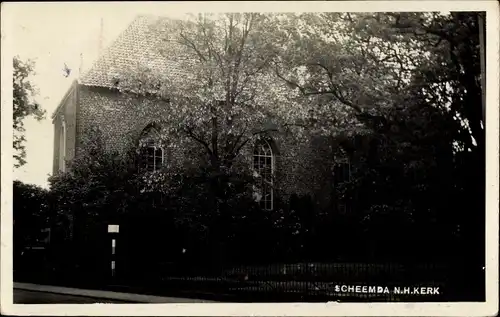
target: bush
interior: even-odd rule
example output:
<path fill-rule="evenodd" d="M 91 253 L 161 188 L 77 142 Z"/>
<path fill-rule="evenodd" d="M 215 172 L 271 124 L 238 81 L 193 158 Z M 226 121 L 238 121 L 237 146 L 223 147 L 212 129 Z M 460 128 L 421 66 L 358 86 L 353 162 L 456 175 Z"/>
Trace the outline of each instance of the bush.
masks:
<path fill-rule="evenodd" d="M 25 247 L 38 246 L 45 244 L 44 240 L 47 238 L 47 234 L 43 230 L 50 227 L 50 222 L 49 195 L 47 190 L 37 186 L 23 183 L 19 181 L 13 181 L 13 211 L 14 233 L 14 250 L 15 254 L 21 252 Z"/>

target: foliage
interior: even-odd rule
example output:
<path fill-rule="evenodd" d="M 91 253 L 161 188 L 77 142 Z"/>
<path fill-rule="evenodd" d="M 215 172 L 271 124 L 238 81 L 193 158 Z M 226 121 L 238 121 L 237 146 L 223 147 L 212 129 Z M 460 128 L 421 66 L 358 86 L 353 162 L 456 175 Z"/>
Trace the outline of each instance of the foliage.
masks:
<path fill-rule="evenodd" d="M 169 63 L 173 63 L 183 70 L 181 75 L 177 72 L 165 74 L 157 73 L 154 69 L 140 64 L 124 71 L 120 75 L 118 87 L 122 92 L 143 95 L 152 95 L 169 102 L 163 118 L 157 119 L 167 123 L 163 132 L 170 147 L 183 148 L 186 142 L 194 142 L 204 150 L 209 163 L 214 168 L 231 166 L 243 147 L 257 137 L 269 132 L 302 125 L 307 114 L 298 110 L 303 106 L 294 100 L 294 96 L 284 83 L 277 81 L 270 69 L 278 51 L 276 47 L 286 40 L 271 30 L 276 28 L 277 22 L 272 15 L 251 13 L 242 14 L 200 15 L 186 21 L 159 20 L 151 29 L 151 35 L 162 40 L 159 51 Z"/>
<path fill-rule="evenodd" d="M 312 259 L 333 260 L 343 256 L 364 260 L 399 259 L 452 254 L 470 237 L 481 237 L 480 214 L 467 215 L 467 210 L 481 209 L 481 176 L 484 172 L 484 131 L 480 109 L 481 88 L 477 60 L 477 22 L 474 13 L 454 13 L 447 15 L 420 13 L 386 13 L 354 14 L 323 13 L 298 15 L 234 14 L 195 17 L 187 22 L 159 20 L 151 32 L 166 41 L 162 47 L 165 59 L 176 59 L 187 75 L 160 74 L 144 65 L 125 70 L 120 76 L 117 87 L 132 98 L 141 95 L 159 98 L 163 111 L 157 122 L 169 121 L 161 131 L 161 139 L 174 151 L 195 146 L 189 158 L 201 155 L 201 161 L 190 165 L 169 165 L 161 171 L 142 173 L 135 168 L 134 150 L 125 156 L 111 152 L 97 138 L 85 146 L 88 151 L 75 159 L 68 173 L 55 176 L 50 183 L 60 211 L 102 225 L 112 219 L 127 219 L 130 223 L 128 234 L 144 237 L 143 243 L 135 242 L 138 252 L 146 244 L 172 251 L 174 260 L 207 258 L 209 262 L 232 261 L 290 261 Z M 320 188 L 329 197 L 295 195 L 276 204 L 276 211 L 263 211 L 250 197 L 255 179 L 251 170 L 235 163 L 243 148 L 257 137 L 274 131 L 291 132 L 296 143 L 309 143 L 316 138 L 326 142 L 316 161 L 326 188 Z M 339 158 L 351 160 L 351 176 L 339 182 Z M 139 220 L 144 222 L 142 229 L 131 229 Z M 403 243 L 408 252 L 393 244 L 394 240 Z M 348 207 L 341 213 L 340 204 Z"/>
<path fill-rule="evenodd" d="M 42 230 L 50 227 L 50 223 L 51 215 L 49 207 L 49 200 L 48 191 L 36 185 L 26 184 L 16 180 L 13 183 L 13 199 L 14 203 L 13 208 L 14 240 L 14 249 L 16 254 L 21 251 L 26 247 L 37 246 L 45 236 Z"/>
<path fill-rule="evenodd" d="M 45 118 L 45 112 L 35 100 L 37 94 L 37 90 L 32 84 L 30 80 L 30 76 L 34 75 L 34 62 L 30 61 L 21 61 L 18 57 L 14 57 L 13 62 L 13 117 L 14 139 L 13 144 L 14 150 L 15 168 L 19 167 L 25 164 L 26 153 L 24 143 L 26 140 L 24 133 L 24 120 L 28 117 L 33 117 L 37 120 L 41 120 Z"/>
<path fill-rule="evenodd" d="M 480 83 L 478 13 L 443 13 L 329 13 L 292 15 L 288 25 L 292 40 L 283 49 L 276 70 L 278 76 L 315 105 L 311 110 L 317 131 L 338 139 L 354 140 L 356 136 L 374 140 L 367 150 L 350 142 L 340 142 L 341 147 L 352 156 L 357 152 L 361 152 L 353 163 L 357 171 L 352 180 L 336 189 L 338 195 L 347 196 L 367 232 L 371 230 L 368 240 L 388 234 L 386 239 L 396 236 L 410 237 L 423 228 L 429 228 L 429 238 L 449 239 L 459 231 L 462 241 L 475 237 L 477 243 L 484 229 L 481 214 L 467 215 L 466 210 L 484 210 L 484 187 L 477 184 L 484 184 L 484 125 L 481 110 L 481 88 Z M 384 246 L 383 242 L 371 240 L 378 246 Z M 447 211 L 455 205 L 455 212 Z"/>
<path fill-rule="evenodd" d="M 85 149 L 72 161 L 68 171 L 54 175 L 49 179 L 51 192 L 54 198 L 55 207 L 61 214 L 80 219 L 74 223 L 84 224 L 82 222 L 90 221 L 91 223 L 103 225 L 112 218 L 127 211 L 130 203 L 129 197 L 139 194 L 135 184 L 135 175 L 134 156 L 130 153 L 121 154 L 111 151 L 107 151 L 102 141 L 100 129 L 89 131 L 88 138 L 82 141 Z"/>
<path fill-rule="evenodd" d="M 167 169 L 145 174 L 136 168 L 135 151 L 131 151 L 130 157 L 122 156 L 104 149 L 98 128 L 86 142 L 86 151 L 77 156 L 67 172 L 53 176 L 51 182 L 52 208 L 62 215 L 66 215 L 73 224 L 73 236 L 78 246 L 80 259 L 88 259 L 102 241 L 107 224 L 114 222 L 122 225 L 120 242 L 128 245 L 131 250 L 122 252 L 141 254 L 147 250 L 159 248 L 170 251 L 159 257 L 167 257 L 178 262 L 181 248 L 188 250 L 188 256 L 205 256 L 215 263 L 222 261 L 259 261 L 266 257 L 291 256 L 295 249 L 293 237 L 297 236 L 297 226 L 302 222 L 287 205 L 277 213 L 262 210 L 252 197 L 254 178 L 249 170 L 216 169 L 206 166 L 191 168 Z M 297 214 L 307 214 L 307 208 L 302 208 Z M 158 224 L 163 230 L 153 230 Z"/>
<path fill-rule="evenodd" d="M 337 125 L 342 133 L 352 134 L 361 133 L 360 124 L 371 120 L 371 125 L 391 127 L 393 116 L 406 116 L 406 120 L 413 121 L 407 114 L 416 113 L 416 107 L 431 108 L 436 115 L 447 116 L 445 133 L 453 133 L 453 140 L 458 143 L 461 150 L 473 150 L 475 141 L 478 147 L 484 138 L 482 125 L 479 55 L 478 14 L 473 12 L 444 14 L 443 13 L 330 13 L 293 15 L 287 29 L 292 35 L 289 44 L 283 47 L 276 69 L 277 75 L 307 98 L 314 98 L 317 105 L 312 111 L 319 125 Z M 349 113 L 348 121 L 339 120 L 338 113 Z"/>
<path fill-rule="evenodd" d="M 481 103 L 481 82 L 479 35 L 479 25 L 478 18 L 481 13 L 473 12 L 458 12 L 447 15 L 433 14 L 425 20 L 425 16 L 402 16 L 395 21 L 394 25 L 402 34 L 414 36 L 421 42 L 429 53 L 429 59 L 420 67 L 412 86 L 421 88 L 420 93 L 425 95 L 426 103 L 448 113 L 455 121 L 459 121 L 460 125 L 457 129 L 456 139 L 463 151 L 481 151 L 484 146 L 484 121 Z"/>

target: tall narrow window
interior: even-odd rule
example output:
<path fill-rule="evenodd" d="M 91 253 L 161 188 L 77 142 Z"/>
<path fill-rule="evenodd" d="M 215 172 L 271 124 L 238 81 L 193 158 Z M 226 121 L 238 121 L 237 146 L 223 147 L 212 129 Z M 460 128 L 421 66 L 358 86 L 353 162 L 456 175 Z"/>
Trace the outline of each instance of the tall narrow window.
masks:
<path fill-rule="evenodd" d="M 164 149 L 160 145 L 158 141 L 160 135 L 157 127 L 153 126 L 150 126 L 143 131 L 140 142 L 141 150 L 141 166 L 143 170 L 151 172 L 159 170 L 164 164 Z"/>
<path fill-rule="evenodd" d="M 253 156 L 253 167 L 259 180 L 259 188 L 257 188 L 256 198 L 264 209 L 268 210 L 272 210 L 274 206 L 274 191 L 273 187 L 274 165 L 274 157 L 271 145 L 268 140 L 260 139 L 255 144 Z"/>
<path fill-rule="evenodd" d="M 148 143 L 143 149 L 143 153 L 142 157 L 143 167 L 146 170 L 151 172 L 158 170 L 163 166 L 164 160 L 164 153 L 162 148 L 157 146 L 152 142 Z"/>
<path fill-rule="evenodd" d="M 66 168 L 66 127 L 65 122 L 63 117 L 59 135 L 59 171 L 64 172 L 65 172 Z"/>
<path fill-rule="evenodd" d="M 349 182 L 351 177 L 351 165 L 349 160 L 345 160 L 345 161 L 337 163 L 334 168 L 334 174 L 335 184 L 338 185 L 344 183 Z"/>

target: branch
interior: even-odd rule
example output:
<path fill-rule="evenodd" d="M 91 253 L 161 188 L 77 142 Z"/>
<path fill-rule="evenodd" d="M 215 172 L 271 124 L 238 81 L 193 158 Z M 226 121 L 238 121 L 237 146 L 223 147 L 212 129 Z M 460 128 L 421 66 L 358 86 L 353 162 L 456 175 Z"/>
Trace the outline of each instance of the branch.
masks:
<path fill-rule="evenodd" d="M 207 142 L 206 142 L 198 136 L 191 130 L 193 129 L 186 127 L 188 128 L 184 128 L 183 130 L 187 135 L 201 144 L 202 144 L 207 151 L 210 156 L 214 155 L 213 154 L 213 153 L 209 146 Z"/>
<path fill-rule="evenodd" d="M 207 45 L 209 52 L 209 54 L 214 56 L 217 60 L 219 62 L 222 73 L 222 76 L 225 76 L 225 71 L 224 71 L 222 59 L 220 55 L 212 44 L 206 31 L 205 25 L 204 24 L 200 24 L 201 29 L 202 29 L 205 41 L 206 46 Z"/>
<path fill-rule="evenodd" d="M 349 21 L 349 22 L 354 23 L 354 21 L 349 12 L 346 13 L 346 14 Z"/>
<path fill-rule="evenodd" d="M 309 126 L 304 124 L 296 123 L 286 123 L 288 124 L 284 124 L 283 127 L 289 127 L 294 126 L 304 128 L 306 129 L 310 127 Z"/>
<path fill-rule="evenodd" d="M 237 145 L 241 140 L 241 139 L 246 132 L 247 128 L 247 126 L 245 126 L 243 130 L 237 137 L 234 143 L 233 144 L 231 151 L 233 153 L 235 153 L 235 149 Z"/>
<path fill-rule="evenodd" d="M 233 97 L 234 98 L 233 103 L 236 99 L 243 91 L 250 79 L 252 77 L 264 69 L 264 67 L 268 65 L 268 63 L 271 58 L 272 57 L 267 57 L 262 64 L 255 68 L 256 69 L 252 72 L 244 72 L 245 77 L 240 86 L 240 89 L 236 90 Z"/>
<path fill-rule="evenodd" d="M 188 39 L 186 35 L 184 35 L 181 31 L 180 35 L 185 42 L 186 42 L 187 46 L 192 48 L 195 51 L 202 62 L 206 62 L 206 58 L 203 55 L 198 49 L 196 45 L 190 40 Z M 182 42 L 181 44 L 183 44 Z"/>
<path fill-rule="evenodd" d="M 239 152 L 249 141 L 253 139 L 253 135 L 254 136 L 261 134 L 262 134 L 273 131 L 277 132 L 278 130 L 275 128 L 272 128 L 260 131 L 259 131 L 252 133 L 252 137 L 248 138 L 239 145 L 236 150 L 235 153 L 239 153 Z"/>
<path fill-rule="evenodd" d="M 306 96 L 307 94 L 306 90 L 298 84 L 287 79 L 279 73 L 279 72 L 276 66 L 275 72 L 278 78 L 282 79 L 284 81 L 291 86 L 295 87 L 295 88 L 299 89 L 299 90 L 302 94 Z"/>
<path fill-rule="evenodd" d="M 218 157 L 218 123 L 216 111 L 215 106 L 212 105 L 211 108 L 212 119 L 211 120 L 212 124 L 211 129 L 212 127 L 211 143 L 212 141 L 212 152 L 215 157 Z"/>
<path fill-rule="evenodd" d="M 328 91 L 323 92 L 331 94 L 337 99 L 344 104 L 350 107 L 361 114 L 362 110 L 359 106 L 354 104 L 346 99 L 340 92 L 338 85 L 334 83 L 333 79 L 333 75 L 331 71 L 325 66 L 318 62 L 318 63 L 313 64 L 320 67 L 326 71 L 328 78 L 330 82 L 331 89 Z"/>
<path fill-rule="evenodd" d="M 243 33 L 241 37 L 240 45 L 239 50 L 236 55 L 236 60 L 234 63 L 234 69 L 232 79 L 232 84 L 230 88 L 231 90 L 231 97 L 233 98 L 232 102 L 234 102 L 235 97 L 237 89 L 239 75 L 241 62 L 243 54 L 245 44 L 247 40 L 248 35 L 250 32 L 252 25 L 253 19 L 253 15 L 251 15 L 249 20 L 246 20 L 243 29 Z"/>
<path fill-rule="evenodd" d="M 285 77 L 281 75 L 276 66 L 275 72 L 278 78 L 282 79 L 284 81 L 288 84 L 298 89 L 304 96 L 317 95 L 321 95 L 330 94 L 334 96 L 338 100 L 347 106 L 353 109 L 359 113 L 363 112 L 360 106 L 353 103 L 347 100 L 341 93 L 338 85 L 333 82 L 333 75 L 329 69 L 325 66 L 318 62 L 309 65 L 314 65 L 319 67 L 325 70 L 329 79 L 331 88 L 330 90 L 320 91 L 319 90 L 313 91 L 306 91 L 306 89 L 298 84 L 285 78 Z"/>

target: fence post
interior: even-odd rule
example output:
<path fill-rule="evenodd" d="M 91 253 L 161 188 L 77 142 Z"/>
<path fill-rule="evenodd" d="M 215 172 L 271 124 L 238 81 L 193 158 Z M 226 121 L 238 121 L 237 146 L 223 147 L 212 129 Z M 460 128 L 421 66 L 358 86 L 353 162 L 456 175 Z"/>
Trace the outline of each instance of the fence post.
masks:
<path fill-rule="evenodd" d="M 111 276 L 112 280 L 115 280 L 116 274 L 116 241 L 117 235 L 119 231 L 119 225 L 110 225 L 112 224 L 108 225 L 108 231 L 111 235 L 111 262 L 110 260 L 111 268 Z"/>

